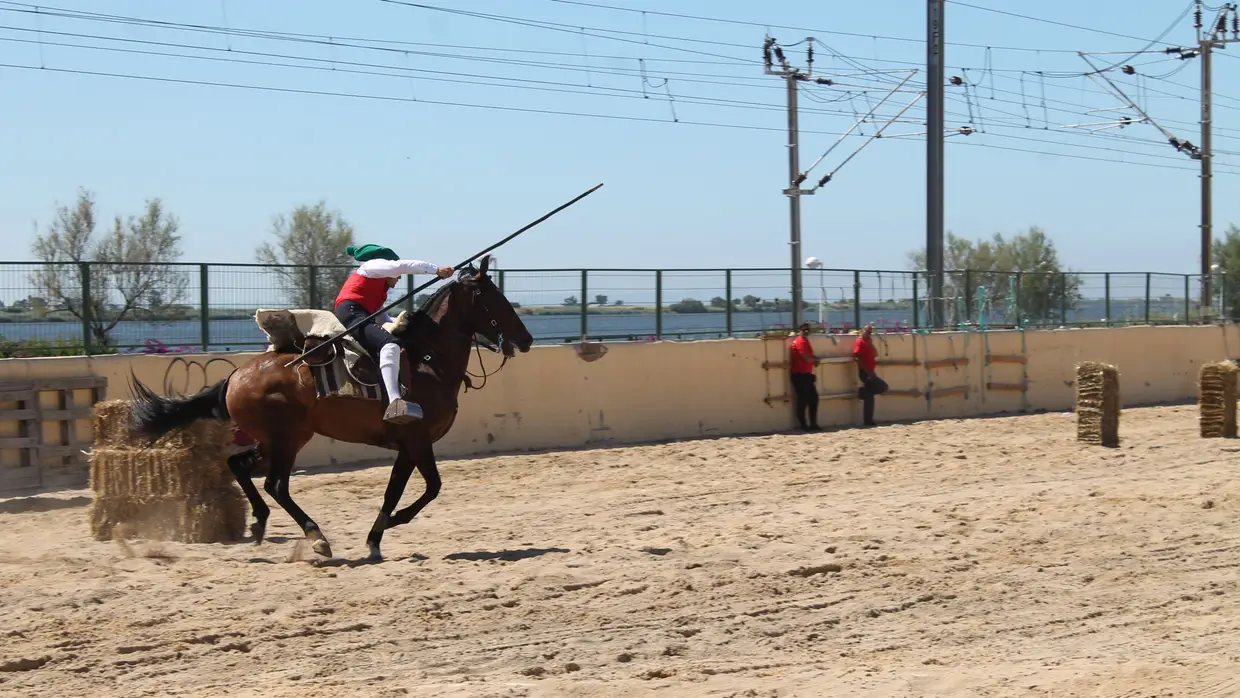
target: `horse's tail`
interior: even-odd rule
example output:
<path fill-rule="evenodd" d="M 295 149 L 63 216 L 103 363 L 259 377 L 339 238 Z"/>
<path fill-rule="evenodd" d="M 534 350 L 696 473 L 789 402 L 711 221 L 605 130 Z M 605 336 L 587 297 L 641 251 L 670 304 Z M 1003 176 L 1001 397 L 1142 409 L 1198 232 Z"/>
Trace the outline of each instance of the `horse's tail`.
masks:
<path fill-rule="evenodd" d="M 140 436 L 153 440 L 173 430 L 185 427 L 200 419 L 226 420 L 230 418 L 226 403 L 226 398 L 230 376 L 188 397 L 165 397 L 157 395 L 132 375 L 132 391 L 135 397 L 131 411 L 133 429 Z"/>

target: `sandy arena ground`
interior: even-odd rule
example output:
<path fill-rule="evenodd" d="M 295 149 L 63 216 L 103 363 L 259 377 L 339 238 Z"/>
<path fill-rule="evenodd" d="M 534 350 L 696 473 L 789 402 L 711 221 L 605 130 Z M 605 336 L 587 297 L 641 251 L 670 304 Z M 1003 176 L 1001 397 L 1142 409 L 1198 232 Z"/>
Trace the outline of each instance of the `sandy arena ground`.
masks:
<path fill-rule="evenodd" d="M 60 496 L 70 507 L 27 512 L 29 500 L 0 502 L 0 696 L 637 696 L 1220 696 L 1240 694 L 1240 486 L 1240 443 L 1198 438 L 1195 406 L 1130 409 L 1122 418 L 1120 449 L 1080 448 L 1074 441 L 1075 417 L 1063 414 L 924 423 L 828 433 L 689 441 L 664 445 L 444 462 L 445 491 L 418 522 L 388 532 L 382 565 L 343 564 L 359 558 L 387 476 L 387 468 L 294 478 L 293 493 L 323 526 L 341 560 L 308 564 L 289 517 L 275 510 L 267 544 L 98 543 L 88 536 L 83 491 Z"/>

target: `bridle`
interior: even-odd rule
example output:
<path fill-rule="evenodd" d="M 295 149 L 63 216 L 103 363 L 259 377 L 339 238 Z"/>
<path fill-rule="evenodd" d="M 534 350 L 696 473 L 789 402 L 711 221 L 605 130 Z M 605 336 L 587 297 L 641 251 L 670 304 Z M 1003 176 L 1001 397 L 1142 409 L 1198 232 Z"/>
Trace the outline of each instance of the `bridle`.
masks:
<path fill-rule="evenodd" d="M 480 390 L 486 385 L 489 376 L 497 374 L 503 369 L 510 357 L 502 348 L 506 340 L 502 332 L 498 332 L 498 324 L 482 295 L 482 289 L 475 285 L 472 290 L 474 303 L 479 304 L 492 327 L 495 327 L 500 338 L 500 346 L 496 347 L 479 335 L 476 331 L 472 333 L 471 340 L 478 357 L 479 364 L 482 368 L 482 376 L 470 373 L 468 369 L 468 361 L 463 375 L 466 393 L 469 389 Z M 500 366 L 488 374 L 482 359 L 481 348 L 485 343 L 489 351 L 501 353 L 502 359 Z M 470 377 L 481 378 L 482 383 L 476 387 Z"/>

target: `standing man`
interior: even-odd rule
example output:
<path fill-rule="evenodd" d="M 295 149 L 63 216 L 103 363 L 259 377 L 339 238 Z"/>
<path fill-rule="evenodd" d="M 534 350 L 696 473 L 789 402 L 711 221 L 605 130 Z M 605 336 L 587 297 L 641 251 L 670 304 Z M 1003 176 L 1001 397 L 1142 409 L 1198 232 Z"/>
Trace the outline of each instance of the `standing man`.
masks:
<path fill-rule="evenodd" d="M 853 356 L 858 366 L 859 375 L 862 385 L 858 391 L 859 398 L 863 400 L 863 410 L 864 426 L 874 426 L 874 396 L 885 393 L 888 389 L 888 385 L 876 375 L 877 357 L 877 351 L 871 340 L 873 325 L 868 323 L 862 330 L 854 346 Z"/>
<path fill-rule="evenodd" d="M 791 380 L 794 388 L 797 419 L 802 430 L 811 431 L 820 430 L 817 421 L 818 398 L 814 368 L 820 361 L 814 354 L 808 338 L 810 331 L 810 323 L 802 323 L 799 328 L 799 335 L 792 341 L 789 366 Z"/>

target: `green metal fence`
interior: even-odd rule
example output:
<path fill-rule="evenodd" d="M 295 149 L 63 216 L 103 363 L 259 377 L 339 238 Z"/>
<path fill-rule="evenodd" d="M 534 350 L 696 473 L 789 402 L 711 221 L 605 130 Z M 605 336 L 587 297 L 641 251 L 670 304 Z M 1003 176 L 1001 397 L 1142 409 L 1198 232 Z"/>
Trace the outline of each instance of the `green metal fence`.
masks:
<path fill-rule="evenodd" d="M 252 319 L 256 308 L 331 308 L 338 288 L 353 267 L 238 264 L 125 264 L 0 262 L 0 356 L 138 351 L 200 351 L 262 348 L 266 341 Z M 791 325 L 790 274 L 787 269 L 744 268 L 740 269 L 495 269 L 492 277 L 518 309 L 537 342 L 561 342 L 588 338 L 618 340 L 747 336 Z M 1050 273 L 962 270 L 945 273 L 943 304 L 947 329 L 1200 323 L 1200 275 L 1157 273 Z M 867 322 L 886 332 L 926 331 L 928 278 L 924 272 L 868 270 L 804 269 L 802 317 L 833 332 L 847 332 Z M 1211 318 L 1232 318 L 1235 292 L 1221 273 L 1214 284 Z M 430 277 L 407 277 L 399 291 L 411 290 Z M 423 300 L 410 298 L 402 306 L 410 310 Z"/>

